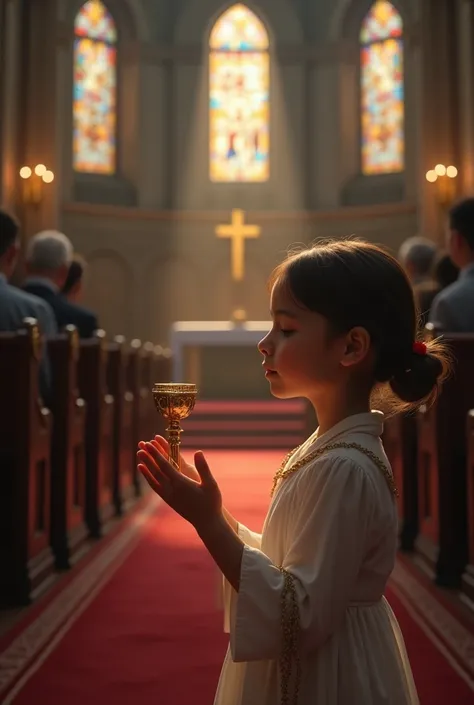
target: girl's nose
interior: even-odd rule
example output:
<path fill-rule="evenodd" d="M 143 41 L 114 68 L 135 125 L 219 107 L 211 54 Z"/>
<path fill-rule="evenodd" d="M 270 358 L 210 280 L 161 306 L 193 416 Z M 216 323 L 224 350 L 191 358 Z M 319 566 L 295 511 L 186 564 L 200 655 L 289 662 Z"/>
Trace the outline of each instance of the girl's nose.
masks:
<path fill-rule="evenodd" d="M 270 331 L 258 344 L 257 346 L 260 353 L 266 357 L 270 355 L 271 346 L 270 335 Z"/>

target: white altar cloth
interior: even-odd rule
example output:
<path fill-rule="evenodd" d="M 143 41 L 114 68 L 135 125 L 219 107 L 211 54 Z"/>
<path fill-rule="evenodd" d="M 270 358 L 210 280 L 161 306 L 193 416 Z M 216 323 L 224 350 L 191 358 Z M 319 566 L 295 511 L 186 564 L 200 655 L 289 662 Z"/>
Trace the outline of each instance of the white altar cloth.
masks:
<path fill-rule="evenodd" d="M 173 357 L 173 382 L 182 382 L 185 374 L 184 363 L 184 351 L 186 347 L 221 346 L 249 346 L 256 345 L 268 332 L 272 326 L 272 321 L 246 321 L 242 323 L 234 323 L 230 321 L 181 321 L 172 325 L 170 336 L 170 346 Z"/>

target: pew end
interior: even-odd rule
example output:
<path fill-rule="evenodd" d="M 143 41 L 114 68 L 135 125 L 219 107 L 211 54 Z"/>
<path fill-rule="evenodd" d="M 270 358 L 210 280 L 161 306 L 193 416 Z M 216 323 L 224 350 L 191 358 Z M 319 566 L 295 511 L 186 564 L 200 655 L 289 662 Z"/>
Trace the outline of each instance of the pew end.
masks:
<path fill-rule="evenodd" d="M 48 340 L 48 349 L 53 375 L 53 387 L 51 405 L 54 420 L 52 441 L 51 496 L 51 541 L 56 560 L 56 567 L 61 570 L 69 568 L 83 549 L 88 534 L 85 522 L 85 434 L 86 404 L 83 398 L 79 397 L 77 381 L 77 366 L 79 359 L 79 338 L 76 327 L 69 324 L 60 334 Z"/>
<path fill-rule="evenodd" d="M 91 537 L 96 539 L 100 538 L 114 515 L 113 492 L 113 444 L 114 422 L 114 399 L 107 389 L 107 353 L 105 332 L 99 329 L 92 338 L 81 340 L 78 367 L 78 382 L 80 393 L 86 403 L 85 452 L 85 518 Z"/>
<path fill-rule="evenodd" d="M 25 319 L 23 329 L 10 333 L 0 333 L 0 356 L 2 369 L 9 371 L 3 378 L 0 387 L 0 402 L 5 410 L 0 428 L 0 465 L 2 473 L 2 492 L 0 498 L 1 529 L 0 534 L 0 603 L 3 608 L 28 604 L 54 580 L 54 559 L 50 544 L 50 508 L 52 419 L 49 409 L 45 408 L 40 397 L 38 384 L 39 364 L 42 352 L 42 341 L 36 320 Z"/>
<path fill-rule="evenodd" d="M 467 417 L 466 429 L 467 433 L 467 486 L 468 508 L 468 561 L 462 577 L 462 598 L 474 611 L 474 408 L 469 410 Z"/>

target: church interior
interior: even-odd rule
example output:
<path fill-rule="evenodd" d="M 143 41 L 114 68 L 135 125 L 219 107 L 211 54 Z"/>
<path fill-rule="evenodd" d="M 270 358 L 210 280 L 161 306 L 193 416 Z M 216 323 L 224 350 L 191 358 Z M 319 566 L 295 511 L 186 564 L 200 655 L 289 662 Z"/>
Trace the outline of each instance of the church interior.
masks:
<path fill-rule="evenodd" d="M 360 237 L 386 248 L 403 263 L 403 243 L 415 238 L 432 252 L 430 264 L 445 254 L 447 223 L 452 205 L 474 195 L 474 1 L 465 0 L 215 0 L 0 0 L 0 297 L 1 423 L 0 432 L 0 700 L 5 705 L 121 704 L 211 705 L 228 641 L 223 629 L 219 571 L 194 531 L 150 490 L 137 468 L 137 443 L 162 435 L 178 441 L 188 462 L 202 448 L 233 515 L 260 532 L 268 508 L 271 479 L 286 455 L 316 429 L 317 420 L 306 398 L 274 399 L 256 346 L 272 327 L 267 280 L 287 252 L 317 240 Z M 434 405 L 386 419 L 382 439 L 398 490 L 398 552 L 385 594 L 402 629 L 421 705 L 474 704 L 474 320 L 471 328 L 452 330 L 423 320 L 426 341 L 442 334 L 453 350 L 454 372 Z M 40 259 L 48 255 L 45 242 L 69 252 L 67 276 L 79 273 L 66 294 L 66 271 L 59 289 L 67 304 L 54 310 L 53 330 L 46 327 L 49 305 L 33 309 L 32 299 L 58 297 L 57 279 L 42 296 Z M 14 227 L 15 259 L 11 273 L 3 242 Z M 21 314 L 12 324 L 12 289 L 23 292 Z M 171 395 L 170 385 L 184 385 L 178 404 Z"/>

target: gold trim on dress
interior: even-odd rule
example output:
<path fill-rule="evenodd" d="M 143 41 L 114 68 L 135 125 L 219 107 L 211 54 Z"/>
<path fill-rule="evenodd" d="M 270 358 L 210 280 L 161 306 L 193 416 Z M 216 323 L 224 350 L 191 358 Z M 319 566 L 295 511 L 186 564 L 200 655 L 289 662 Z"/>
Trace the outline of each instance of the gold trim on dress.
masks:
<path fill-rule="evenodd" d="M 299 446 L 289 453 L 283 461 L 279 469 L 274 475 L 271 493 L 272 497 L 279 481 L 285 479 L 305 465 L 329 451 L 340 448 L 351 449 L 355 449 L 367 456 L 377 466 L 384 476 L 386 480 L 390 490 L 395 497 L 399 496 L 395 481 L 392 473 L 385 465 L 376 454 L 357 443 L 351 443 L 339 442 L 324 446 L 310 453 L 294 463 L 295 464 L 287 466 L 290 460 L 302 446 Z"/>

